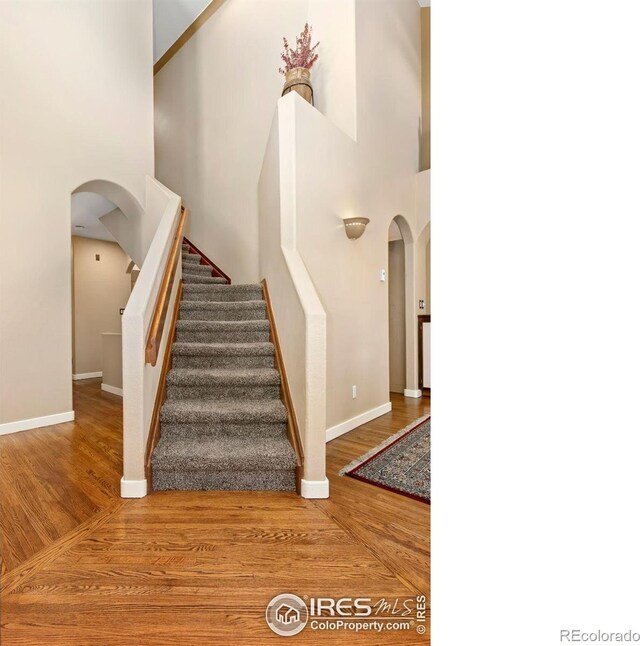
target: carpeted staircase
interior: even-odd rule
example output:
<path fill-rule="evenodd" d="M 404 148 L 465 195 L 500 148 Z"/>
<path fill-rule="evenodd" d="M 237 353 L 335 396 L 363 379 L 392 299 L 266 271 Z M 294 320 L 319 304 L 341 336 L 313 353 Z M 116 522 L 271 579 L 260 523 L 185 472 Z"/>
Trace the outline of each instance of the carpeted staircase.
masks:
<path fill-rule="evenodd" d="M 154 490 L 295 490 L 296 457 L 287 436 L 287 412 L 280 398 L 280 376 L 275 367 L 273 344 L 269 341 L 270 331 L 261 285 L 229 285 L 224 278 L 212 277 L 212 267 L 201 263 L 201 257 L 183 245 L 182 266 L 184 284 L 172 353 L 171 368 L 167 375 L 167 396 L 160 413 L 160 438 L 152 456 L 152 480 Z"/>

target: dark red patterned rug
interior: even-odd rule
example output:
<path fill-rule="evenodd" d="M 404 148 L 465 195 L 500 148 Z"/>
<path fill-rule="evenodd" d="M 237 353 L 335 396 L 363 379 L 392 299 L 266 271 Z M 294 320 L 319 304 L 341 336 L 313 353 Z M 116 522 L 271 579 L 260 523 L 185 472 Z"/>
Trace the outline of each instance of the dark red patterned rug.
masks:
<path fill-rule="evenodd" d="M 340 471 L 340 475 L 346 475 L 430 504 L 430 415 L 415 420 L 412 424 L 393 435 L 370 451 L 352 462 Z"/>

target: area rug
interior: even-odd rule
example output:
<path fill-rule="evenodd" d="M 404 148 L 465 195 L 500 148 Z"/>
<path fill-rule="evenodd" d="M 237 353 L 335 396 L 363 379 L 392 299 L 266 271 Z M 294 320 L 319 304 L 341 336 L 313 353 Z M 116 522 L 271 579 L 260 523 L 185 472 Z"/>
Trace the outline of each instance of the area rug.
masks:
<path fill-rule="evenodd" d="M 386 440 L 342 469 L 339 475 L 346 475 L 430 504 L 430 415 L 414 420 L 410 425 L 391 436 Z"/>

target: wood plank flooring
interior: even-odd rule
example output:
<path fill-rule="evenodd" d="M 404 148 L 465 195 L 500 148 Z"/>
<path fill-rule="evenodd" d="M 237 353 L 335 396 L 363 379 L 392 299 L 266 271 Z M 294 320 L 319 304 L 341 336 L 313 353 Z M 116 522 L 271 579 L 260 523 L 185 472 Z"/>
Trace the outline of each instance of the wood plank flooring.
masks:
<path fill-rule="evenodd" d="M 417 593 L 429 594 L 429 505 L 336 474 L 344 465 L 429 409 L 429 399 L 413 400 L 392 394 L 394 411 L 330 443 L 327 448 L 331 498 L 324 501 L 307 501 L 290 492 L 156 492 L 141 500 L 121 500 L 118 493 L 121 470 L 121 399 L 99 391 L 99 383 L 85 382 L 74 385 L 77 422 L 0 437 L 0 471 L 3 560 L 0 641 L 3 645 L 34 644 L 98 646 L 192 644 L 261 644 L 283 639 L 270 631 L 263 618 L 267 602 L 278 593 L 289 592 L 312 596 L 414 599 Z M 306 644 L 426 644 L 429 637 L 412 630 L 400 632 L 313 631 L 309 626 L 293 640 Z"/>

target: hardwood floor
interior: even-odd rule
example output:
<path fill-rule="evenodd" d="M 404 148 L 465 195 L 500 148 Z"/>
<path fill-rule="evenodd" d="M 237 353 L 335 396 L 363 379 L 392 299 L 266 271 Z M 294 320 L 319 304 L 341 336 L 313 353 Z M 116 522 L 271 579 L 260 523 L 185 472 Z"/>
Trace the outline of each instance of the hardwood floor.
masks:
<path fill-rule="evenodd" d="M 119 497 L 119 482 L 122 471 L 122 398 L 102 391 L 99 378 L 74 383 L 74 406 L 77 421 L 0 437 L 1 466 L 0 471 L 0 502 L 2 553 L 3 568 L 10 571 L 102 510 Z"/>
<path fill-rule="evenodd" d="M 49 644 L 95 646 L 194 644 L 260 644 L 283 639 L 271 632 L 263 620 L 267 601 L 283 591 L 312 596 L 414 600 L 417 593 L 429 594 L 429 505 L 337 474 L 341 467 L 429 410 L 429 399 L 414 400 L 392 395 L 394 411 L 330 443 L 327 448 L 331 498 L 323 501 L 308 501 L 288 492 L 156 492 L 139 501 L 119 499 L 121 464 L 121 399 L 100 391 L 98 381 L 74 384 L 76 422 L 1 437 L 2 604 L 0 644 Z M 293 639 L 305 644 L 426 644 L 429 637 L 414 630 L 381 632 L 319 631 L 308 627 Z"/>
<path fill-rule="evenodd" d="M 430 596 L 430 505 L 351 478 L 337 475 L 340 469 L 419 417 L 430 412 L 430 398 L 412 399 L 391 392 L 392 412 L 363 425 L 327 444 L 327 470 L 330 483 L 330 499 L 313 502 L 361 542 L 402 581 L 415 592 Z"/>

